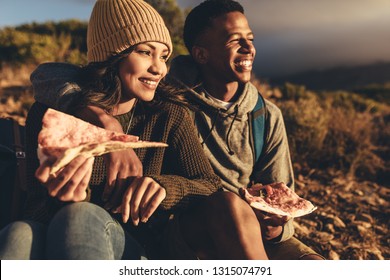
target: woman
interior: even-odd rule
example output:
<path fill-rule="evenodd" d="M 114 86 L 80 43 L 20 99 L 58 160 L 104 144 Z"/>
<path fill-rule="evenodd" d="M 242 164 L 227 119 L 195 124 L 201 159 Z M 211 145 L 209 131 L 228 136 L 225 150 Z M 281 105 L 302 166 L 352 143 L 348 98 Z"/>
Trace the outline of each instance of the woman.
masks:
<path fill-rule="evenodd" d="M 139 149 L 136 153 L 142 165 L 143 175 L 122 177 L 126 181 L 114 190 L 105 191 L 105 166 L 102 158 L 96 158 L 91 176 L 90 171 L 93 160 L 79 157 L 53 179 L 48 177 L 44 166 L 40 167 L 36 155 L 37 137 L 41 127 L 41 121 L 47 107 L 36 102 L 30 110 L 27 122 L 28 148 L 30 180 L 26 211 L 26 218 L 42 224 L 39 230 L 35 230 L 26 223 L 20 222 L 23 228 L 33 232 L 32 243 L 34 243 L 34 233 L 44 231 L 47 225 L 45 253 L 34 252 L 35 258 L 62 259 L 116 259 L 129 258 L 136 259 L 144 256 L 143 249 L 154 254 L 155 242 L 164 237 L 164 245 L 175 237 L 165 237 L 161 234 L 173 212 L 188 207 L 191 203 L 215 192 L 220 186 L 219 178 L 214 174 L 201 148 L 186 109 L 179 105 L 180 101 L 172 91 L 161 83 L 167 72 L 166 62 L 173 49 L 169 33 L 160 15 L 146 2 L 138 0 L 98 0 L 93 9 L 88 28 L 88 65 L 80 70 L 80 98 L 74 107 L 76 111 L 86 106 L 96 106 L 118 119 L 125 133 L 136 135 L 142 140 L 166 142 L 170 147 L 154 149 Z M 45 188 L 38 182 L 33 173 L 38 168 L 36 175 Z"/>
<path fill-rule="evenodd" d="M 78 86 L 71 86 L 61 77 L 58 82 L 65 92 L 76 90 L 79 97 L 71 105 L 75 112 L 82 113 L 83 118 L 105 126 L 112 123 L 112 114 L 120 122 L 120 129 L 114 122 L 113 129 L 136 135 L 143 140 L 167 142 L 170 146 L 165 149 L 138 149 L 136 157 L 133 150 L 109 154 L 105 159 L 107 167 L 105 172 L 102 158 L 96 158 L 91 177 L 92 160 L 80 157 L 73 161 L 55 178 L 49 178 L 46 165 L 40 166 L 35 154 L 37 143 L 29 143 L 28 151 L 30 156 L 30 178 L 35 178 L 32 172 L 38 168 L 36 176 L 47 188 L 43 188 L 35 179 L 31 184 L 26 212 L 28 218 L 48 224 L 45 258 L 101 259 L 108 258 L 139 258 L 145 248 L 151 258 L 194 259 L 267 259 L 262 241 L 260 225 L 249 204 L 232 192 L 216 192 L 221 186 L 202 150 L 189 115 L 185 109 L 176 104 L 182 102 L 160 83 L 167 71 L 165 61 L 173 50 L 169 34 L 160 16 L 145 2 L 137 0 L 98 0 L 92 13 L 88 31 L 88 66 L 74 73 L 75 66 L 60 67 L 59 76 L 73 75 Z M 12 242 L 2 243 L 11 245 L 4 250 L 0 249 L 0 257 L 4 256 L 4 252 L 28 252 L 24 255 L 40 255 L 31 250 L 39 237 L 43 240 L 40 229 L 45 233 L 45 225 L 36 229 L 35 224 L 22 223 L 25 229 L 12 237 L 19 236 L 33 231 L 34 238 L 27 234 L 25 250 L 12 250 Z M 36 102 L 29 113 L 27 124 L 27 137 L 36 141 L 46 107 Z M 37 90 L 37 78 L 45 89 L 50 88 L 41 73 L 36 71 L 32 79 Z M 18 227 L 14 223 L 7 231 L 17 232 Z M 50 72 L 48 76 L 55 73 L 58 69 Z M 83 200 L 88 202 L 68 203 Z M 57 83 L 51 90 L 56 91 Z"/>

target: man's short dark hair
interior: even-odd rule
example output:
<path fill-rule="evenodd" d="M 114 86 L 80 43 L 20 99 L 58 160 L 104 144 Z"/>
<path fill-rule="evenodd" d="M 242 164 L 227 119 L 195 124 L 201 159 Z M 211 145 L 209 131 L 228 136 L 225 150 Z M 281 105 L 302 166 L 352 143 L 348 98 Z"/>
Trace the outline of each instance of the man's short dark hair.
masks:
<path fill-rule="evenodd" d="M 184 42 L 187 48 L 190 53 L 199 35 L 200 35 L 208 28 L 212 26 L 212 20 L 222 15 L 232 12 L 240 12 L 244 15 L 244 9 L 241 4 L 235 1 L 231 0 L 206 0 L 197 6 L 193 9 L 191 11 L 186 18 L 184 26 L 184 30 L 183 34 Z"/>

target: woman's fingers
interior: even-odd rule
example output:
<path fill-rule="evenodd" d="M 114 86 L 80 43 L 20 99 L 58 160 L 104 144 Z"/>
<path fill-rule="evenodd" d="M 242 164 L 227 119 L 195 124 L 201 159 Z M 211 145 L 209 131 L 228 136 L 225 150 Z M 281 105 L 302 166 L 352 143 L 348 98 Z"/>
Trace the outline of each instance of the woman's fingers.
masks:
<path fill-rule="evenodd" d="M 81 173 L 75 177 L 82 179 L 78 182 L 75 181 L 72 185 L 70 182 L 62 189 L 61 189 L 57 198 L 64 201 L 83 201 L 86 197 L 86 191 L 88 187 L 90 179 L 92 173 L 92 169 L 94 158 L 89 158 L 86 163 L 81 166 L 77 171 L 77 173 Z"/>
<path fill-rule="evenodd" d="M 45 160 L 40 166 L 39 166 L 35 173 L 35 177 L 43 184 L 47 183 L 50 177 L 50 168 L 54 161 Z"/>
<path fill-rule="evenodd" d="M 49 195 L 50 195 L 64 201 L 73 201 L 73 194 L 76 188 L 81 184 L 80 188 L 84 190 L 89 182 L 85 183 L 87 174 L 91 175 L 94 158 L 87 158 L 80 156 L 73 160 L 61 170 L 57 174 L 56 176 L 48 179 L 44 184 L 48 191 Z M 38 176 L 44 177 L 47 171 L 46 165 L 41 168 L 42 169 L 37 170 Z"/>
<path fill-rule="evenodd" d="M 127 223 L 128 220 L 130 216 L 130 202 L 134 191 L 138 184 L 138 180 L 139 179 L 135 178 L 134 179 L 129 186 L 125 192 L 122 199 L 121 212 L 122 210 L 122 219 L 123 223 Z"/>
<path fill-rule="evenodd" d="M 147 177 L 136 177 L 133 181 L 127 190 L 123 198 L 122 205 L 122 216 L 123 222 L 127 222 L 130 216 L 132 220 L 134 225 L 138 225 L 140 220 L 145 223 L 155 211 L 161 203 L 166 197 L 166 193 L 165 189 L 161 187 L 158 183 L 151 178 Z"/>
<path fill-rule="evenodd" d="M 165 189 L 161 187 L 162 188 L 158 189 L 145 205 L 141 215 L 141 222 L 142 222 L 146 223 L 151 216 L 156 210 L 163 200 L 165 199 L 166 195 L 166 191 Z"/>
<path fill-rule="evenodd" d="M 131 216 L 134 224 L 138 224 L 140 219 L 142 223 L 147 221 L 151 215 L 157 208 L 165 197 L 161 195 L 165 190 L 156 182 L 152 178 L 143 178 L 132 198 L 131 205 Z"/>

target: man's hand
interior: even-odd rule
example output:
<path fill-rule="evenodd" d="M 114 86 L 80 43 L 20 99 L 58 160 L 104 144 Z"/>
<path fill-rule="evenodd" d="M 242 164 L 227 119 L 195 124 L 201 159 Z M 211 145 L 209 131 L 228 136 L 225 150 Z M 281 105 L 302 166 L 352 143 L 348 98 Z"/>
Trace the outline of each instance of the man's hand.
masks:
<path fill-rule="evenodd" d="M 128 221 L 131 216 L 134 225 L 138 225 L 140 221 L 146 223 L 150 217 L 165 198 L 166 196 L 166 190 L 159 184 L 150 177 L 137 177 L 133 179 L 130 185 L 127 189 L 123 197 L 121 206 L 116 211 L 122 213 L 122 217 L 124 224 Z"/>
<path fill-rule="evenodd" d="M 271 240 L 277 238 L 282 234 L 283 228 L 283 227 L 287 222 L 290 218 L 286 216 L 283 216 L 264 212 L 257 209 L 252 209 L 254 210 L 259 222 L 261 226 L 261 228 L 263 239 L 267 240 Z"/>
<path fill-rule="evenodd" d="M 92 172 L 92 169 L 94 158 L 86 158 L 82 156 L 78 156 L 62 169 L 54 176 L 50 176 L 50 165 L 54 163 L 50 161 L 46 161 L 38 167 L 35 173 L 36 178 L 47 188 L 49 195 L 63 201 L 83 201 L 86 197 L 86 192 Z"/>
<path fill-rule="evenodd" d="M 107 174 L 107 179 L 102 198 L 105 203 L 106 201 L 105 208 L 108 210 L 118 206 L 122 200 L 122 195 L 130 183 L 133 177 L 143 177 L 143 167 L 141 162 L 135 153 L 133 149 L 110 153 L 103 156 L 105 163 Z M 108 114 L 101 108 L 94 106 L 87 106 L 77 113 L 78 117 L 100 127 L 117 132 L 124 133 L 121 124 L 112 116 Z"/>
<path fill-rule="evenodd" d="M 110 153 L 103 156 L 105 162 L 107 173 L 107 180 L 106 185 L 103 192 L 103 201 L 107 202 L 105 206 L 106 209 L 110 209 L 117 206 L 121 203 L 123 194 L 126 189 L 129 185 L 131 181 L 134 177 L 142 177 L 143 173 L 143 168 L 142 164 L 133 149 L 123 150 L 124 151 L 114 152 Z"/>
<path fill-rule="evenodd" d="M 264 240 L 271 240 L 277 238 L 282 234 L 284 224 L 291 218 L 284 216 L 268 213 L 255 208 L 252 208 L 261 226 L 262 235 Z M 240 196 L 245 200 L 245 189 L 240 187 L 239 192 Z M 258 184 L 255 188 L 262 189 L 262 185 Z"/>

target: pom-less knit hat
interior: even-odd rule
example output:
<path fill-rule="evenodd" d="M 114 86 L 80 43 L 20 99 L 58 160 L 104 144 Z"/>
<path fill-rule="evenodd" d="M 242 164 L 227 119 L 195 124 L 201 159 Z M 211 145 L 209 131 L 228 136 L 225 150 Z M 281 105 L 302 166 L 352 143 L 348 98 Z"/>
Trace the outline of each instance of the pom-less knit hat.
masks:
<path fill-rule="evenodd" d="M 88 26 L 87 38 L 88 62 L 99 62 L 107 60 L 111 56 L 117 54 L 136 44 L 144 42 L 153 41 L 159 42 L 165 44 L 169 49 L 171 55 L 173 47 L 169 32 L 160 14 L 150 5 L 142 0 L 97 0 L 93 9 Z"/>

